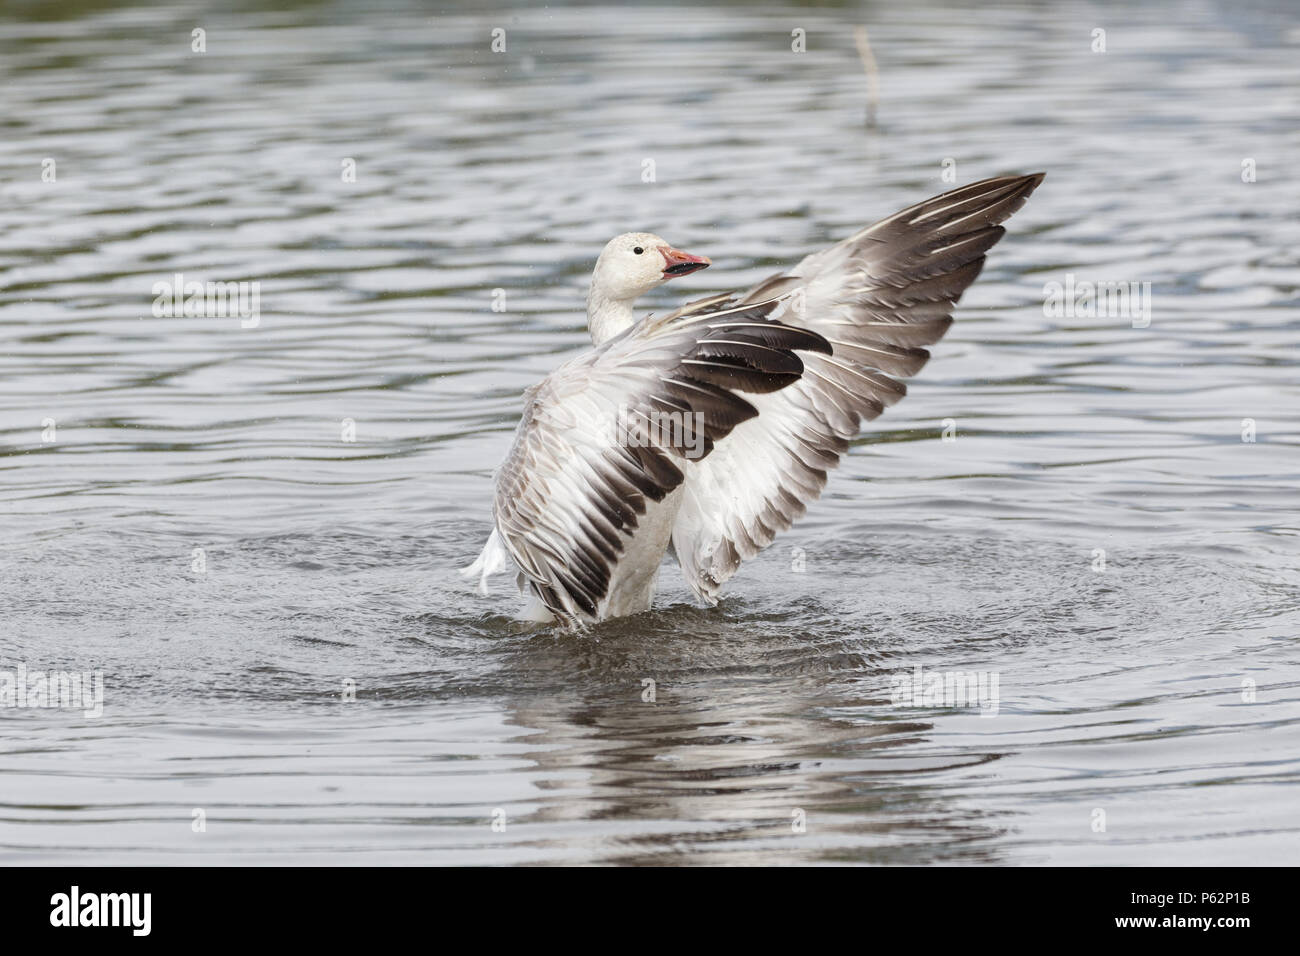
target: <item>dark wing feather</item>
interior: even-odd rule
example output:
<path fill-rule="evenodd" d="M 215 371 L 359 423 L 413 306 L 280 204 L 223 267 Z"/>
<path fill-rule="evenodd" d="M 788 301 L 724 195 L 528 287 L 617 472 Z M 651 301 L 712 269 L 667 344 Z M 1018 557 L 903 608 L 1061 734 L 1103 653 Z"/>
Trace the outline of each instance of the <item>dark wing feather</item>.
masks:
<path fill-rule="evenodd" d="M 954 304 L 983 268 L 986 252 L 1004 235 L 1001 222 L 1022 206 L 1044 175 L 993 178 L 945 193 L 908 208 L 803 261 L 794 270 L 768 278 L 737 298 L 737 308 L 781 301 L 780 321 L 816 332 L 831 346 L 832 353 L 805 353 L 801 378 L 782 391 L 750 399 L 760 414 L 739 427 L 692 474 L 673 533 L 673 543 L 690 587 L 705 601 L 714 601 L 719 589 L 744 560 L 762 551 L 820 495 L 828 475 L 861 427 L 907 393 L 898 379 L 914 375 L 930 358 L 925 347 L 939 340 L 951 325 Z"/>
<path fill-rule="evenodd" d="M 651 501 L 660 501 L 683 482 L 687 458 L 707 456 L 734 428 L 759 414 L 743 395 L 770 394 L 796 381 L 804 366 L 796 351 L 830 356 L 832 347 L 815 331 L 786 325 L 767 318 L 778 303 L 769 302 L 737 308 L 709 309 L 699 316 L 673 316 L 642 322 L 620 337 L 560 367 L 531 392 L 511 451 L 498 476 L 495 515 L 500 536 L 528 585 L 550 611 L 567 624 L 594 618 L 608 593 L 613 570 Z M 653 428 L 655 412 L 684 414 L 703 434 Z"/>

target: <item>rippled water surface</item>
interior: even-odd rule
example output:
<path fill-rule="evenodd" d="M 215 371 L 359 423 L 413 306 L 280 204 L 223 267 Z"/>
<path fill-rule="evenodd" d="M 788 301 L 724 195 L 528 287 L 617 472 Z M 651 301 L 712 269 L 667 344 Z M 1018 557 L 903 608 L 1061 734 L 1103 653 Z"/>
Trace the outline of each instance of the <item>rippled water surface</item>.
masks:
<path fill-rule="evenodd" d="M 1300 850 L 1300 396 L 1296 360 L 1300 329 L 1300 12 L 1248 0 L 1109 6 L 1092 4 L 599 7 L 442 11 L 303 3 L 286 12 L 177 6 L 16 7 L 0 29 L 0 669 L 103 671 L 104 712 L 0 708 L 0 857 L 12 863 L 1286 863 Z M 517 628 L 512 585 L 480 598 L 456 576 L 489 534 L 492 469 L 505 454 L 526 387 L 587 343 L 581 304 L 593 258 L 612 234 L 648 228 L 716 263 L 655 293 L 650 308 L 749 283 L 868 222 L 942 190 L 945 158 L 963 183 L 1005 172 L 1047 170 L 904 401 L 869 427 L 808 517 L 736 578 L 718 609 L 695 609 L 671 567 L 656 611 L 577 635 Z M 186 279 L 260 282 L 261 320 L 154 317 L 154 283 Z M 1043 285 L 1066 278 L 1150 282 L 1152 318 L 1046 316 Z M 997 715 L 967 706 L 894 706 L 894 679 L 917 668 L 996 674 Z M 850 32 L 866 23 L 880 72 L 877 123 L 866 123 L 868 84 Z"/>

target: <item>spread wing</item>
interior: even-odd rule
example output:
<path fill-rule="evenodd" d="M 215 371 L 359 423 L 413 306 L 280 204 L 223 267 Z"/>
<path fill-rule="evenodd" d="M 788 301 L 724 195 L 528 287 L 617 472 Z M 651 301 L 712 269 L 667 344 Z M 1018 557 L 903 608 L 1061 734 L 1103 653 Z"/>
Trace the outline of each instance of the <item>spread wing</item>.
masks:
<path fill-rule="evenodd" d="M 757 302 L 780 301 L 780 321 L 817 332 L 832 346 L 832 353 L 804 356 L 805 372 L 798 382 L 779 392 L 757 396 L 753 403 L 759 414 L 733 430 L 708 459 L 693 468 L 673 530 L 674 548 L 691 589 L 709 604 L 743 561 L 762 551 L 815 501 L 858 429 L 904 396 L 907 388 L 897 379 L 914 375 L 930 357 L 925 347 L 941 338 L 951 325 L 953 306 L 982 269 L 987 251 L 1004 235 L 1001 223 L 1022 206 L 1045 174 L 989 179 L 929 199 L 869 227 L 729 300 L 734 308 Z M 691 316 L 695 303 L 678 312 L 678 318 Z M 698 304 L 714 308 L 720 296 Z"/>
<path fill-rule="evenodd" d="M 759 415 L 748 396 L 768 395 L 797 382 L 805 367 L 798 353 L 830 355 L 832 349 L 818 333 L 769 320 L 776 301 L 641 321 L 619 337 L 565 364 L 527 393 L 526 408 L 512 448 L 496 479 L 495 520 L 501 539 L 534 593 L 550 611 L 567 624 L 594 617 L 608 591 L 613 568 L 646 512 L 647 501 L 659 501 L 682 484 L 687 460 L 704 460 L 736 426 Z"/>

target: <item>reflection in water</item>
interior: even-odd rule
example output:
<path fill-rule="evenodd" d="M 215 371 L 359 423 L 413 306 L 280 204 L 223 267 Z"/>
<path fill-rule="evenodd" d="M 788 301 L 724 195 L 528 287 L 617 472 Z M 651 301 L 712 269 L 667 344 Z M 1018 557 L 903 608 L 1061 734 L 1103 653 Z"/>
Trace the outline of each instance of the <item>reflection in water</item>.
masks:
<path fill-rule="evenodd" d="M 732 693 L 694 688 L 665 688 L 657 703 L 642 702 L 634 685 L 626 697 L 567 695 L 530 699 L 511 709 L 510 721 L 541 733 L 527 737 L 544 801 L 524 822 L 620 821 L 614 835 L 579 848 L 598 861 L 626 863 L 758 863 L 775 854 L 793 863 L 839 858 L 899 863 L 924 846 L 991 840 L 1000 830 L 984 823 L 965 821 L 940 797 L 925 793 L 924 774 L 981 762 L 973 756 L 908 760 L 904 747 L 922 740 L 929 724 L 897 720 L 872 722 L 831 716 L 822 709 L 847 707 L 842 697 L 818 701 L 811 682 L 786 678 L 743 683 Z M 996 848 L 985 846 L 962 851 L 963 859 L 995 860 Z"/>

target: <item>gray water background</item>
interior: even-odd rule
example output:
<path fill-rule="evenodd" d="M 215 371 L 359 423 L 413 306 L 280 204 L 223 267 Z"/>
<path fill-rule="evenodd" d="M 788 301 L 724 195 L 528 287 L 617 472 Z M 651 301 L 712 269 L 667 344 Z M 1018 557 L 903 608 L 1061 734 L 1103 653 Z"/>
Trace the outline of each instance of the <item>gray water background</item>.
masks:
<path fill-rule="evenodd" d="M 27 863 L 1283 863 L 1297 860 L 1300 765 L 1300 433 L 1296 349 L 1300 334 L 1300 15 L 1292 4 L 1191 2 L 1142 4 L 665 5 L 494 9 L 301 3 L 273 13 L 254 5 L 10 6 L 0 22 L 0 669 L 103 671 L 104 712 L 0 709 L 0 860 Z M 621 230 L 652 229 L 716 265 L 661 289 L 649 309 L 750 283 L 877 218 L 945 189 L 943 160 L 955 159 L 958 184 L 1006 172 L 1047 171 L 904 401 L 867 428 L 809 516 L 736 578 L 718 609 L 696 609 L 670 566 L 657 611 L 578 635 L 518 630 L 509 581 L 480 598 L 457 577 L 490 531 L 491 471 L 506 452 L 526 388 L 585 345 L 585 280 L 602 243 Z M 186 279 L 261 282 L 261 320 L 153 317 L 155 282 Z M 1044 284 L 1078 280 L 1151 282 L 1150 327 L 1119 317 L 1046 316 Z M 968 707 L 895 707 L 892 680 L 917 668 L 998 674 L 997 716 Z M 866 23 L 880 72 L 877 124 L 866 124 L 868 84 L 850 33 Z"/>

